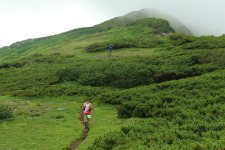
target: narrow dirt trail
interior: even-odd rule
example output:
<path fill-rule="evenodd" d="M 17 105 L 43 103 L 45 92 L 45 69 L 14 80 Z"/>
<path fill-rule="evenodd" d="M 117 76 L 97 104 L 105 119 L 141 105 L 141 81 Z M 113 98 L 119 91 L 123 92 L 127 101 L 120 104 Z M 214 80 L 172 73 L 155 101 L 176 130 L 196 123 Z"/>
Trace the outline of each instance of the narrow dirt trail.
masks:
<path fill-rule="evenodd" d="M 75 150 L 80 144 L 81 143 L 85 140 L 88 134 L 89 130 L 88 128 L 84 130 L 82 135 L 80 139 L 74 142 L 71 146 L 71 150 Z M 82 124 L 83 120 L 83 111 L 81 108 L 80 113 L 80 119 L 79 119 Z"/>
<path fill-rule="evenodd" d="M 85 140 L 88 134 L 88 131 L 90 130 L 84 130 L 81 138 L 77 141 L 71 145 L 71 150 L 75 150 L 79 145 L 81 143 Z"/>

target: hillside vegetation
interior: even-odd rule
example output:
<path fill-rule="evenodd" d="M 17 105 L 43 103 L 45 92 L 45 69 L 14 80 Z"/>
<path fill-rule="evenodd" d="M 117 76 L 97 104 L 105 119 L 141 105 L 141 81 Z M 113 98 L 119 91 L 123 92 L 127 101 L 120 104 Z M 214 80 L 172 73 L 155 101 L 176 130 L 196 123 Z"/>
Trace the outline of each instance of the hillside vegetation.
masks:
<path fill-rule="evenodd" d="M 80 149 L 84 149 L 105 150 L 113 149 L 117 150 L 128 149 L 142 150 L 149 149 L 169 149 L 173 150 L 188 149 L 202 150 L 219 149 L 225 148 L 225 36 L 216 37 L 212 36 L 197 37 L 181 33 L 176 33 L 167 21 L 162 19 L 148 18 L 125 22 L 117 18 L 92 27 L 77 29 L 53 36 L 43 38 L 27 40 L 15 43 L 8 47 L 0 48 L 0 96 L 23 97 L 30 99 L 37 97 L 49 97 L 54 98 L 63 96 L 74 97 L 82 96 L 91 98 L 96 104 L 110 104 L 116 106 L 117 117 L 121 120 L 113 119 L 115 127 L 110 126 L 107 133 L 95 136 L 101 128 L 93 127 L 93 132 L 89 133 L 92 138 L 85 146 L 81 145 Z M 108 45 L 113 45 L 113 57 L 108 56 Z M 113 114 L 110 107 L 109 113 Z"/>

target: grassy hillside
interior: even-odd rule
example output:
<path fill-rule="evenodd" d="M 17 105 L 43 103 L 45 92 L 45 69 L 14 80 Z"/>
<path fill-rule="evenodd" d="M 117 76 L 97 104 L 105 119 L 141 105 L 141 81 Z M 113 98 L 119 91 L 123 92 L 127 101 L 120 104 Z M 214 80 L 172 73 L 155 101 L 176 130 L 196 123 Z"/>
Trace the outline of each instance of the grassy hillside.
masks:
<path fill-rule="evenodd" d="M 42 149 L 64 149 L 69 147 L 72 142 L 80 137 L 83 128 L 79 121 L 77 111 L 85 98 L 91 98 L 96 108 L 95 119 L 87 138 L 77 149 L 84 150 L 88 149 L 99 150 L 108 150 L 113 149 L 117 150 L 128 149 L 142 150 L 147 149 L 197 149 L 223 149 L 225 145 L 225 123 L 225 101 L 224 97 L 225 85 L 225 78 L 224 74 L 225 68 L 225 37 L 204 36 L 198 37 L 175 32 L 166 20 L 149 18 L 126 22 L 115 19 L 93 27 L 77 29 L 49 37 L 22 41 L 0 49 L 0 102 L 12 106 L 15 117 L 0 121 L 0 136 L 6 140 L 0 146 L 6 148 L 14 148 L 13 143 L 20 143 L 19 149 L 26 149 L 28 144 L 29 149 L 37 145 Z M 108 56 L 108 45 L 113 45 L 113 57 Z M 36 131 L 39 137 L 32 137 L 32 131 Z M 13 132 L 19 133 L 14 137 L 8 135 Z M 43 128 L 45 123 L 49 124 L 49 128 Z M 58 143 L 58 136 L 64 141 Z M 110 26 L 112 22 L 117 25 Z M 25 133 L 22 131 L 30 131 Z M 49 142 L 45 142 L 47 138 Z"/>
<path fill-rule="evenodd" d="M 113 28 L 108 28 L 107 25 L 98 25 L 93 27 L 77 29 L 53 36 L 35 39 L 30 39 L 14 43 L 8 47 L 4 47 L 0 49 L 0 56 L 1 60 L 0 63 L 9 62 L 15 59 L 23 58 L 28 56 L 39 55 L 39 54 L 43 55 L 59 53 L 62 54 L 73 54 L 84 55 L 80 53 L 85 48 L 91 44 L 98 42 L 106 41 L 110 43 L 117 43 L 122 40 L 126 40 L 129 42 L 133 42 L 134 40 L 138 41 L 145 40 L 140 44 L 144 45 L 151 39 L 157 35 L 164 33 L 174 32 L 172 28 L 169 25 L 167 21 L 160 19 L 153 19 L 149 18 L 144 20 L 133 21 L 122 26 L 117 26 Z"/>

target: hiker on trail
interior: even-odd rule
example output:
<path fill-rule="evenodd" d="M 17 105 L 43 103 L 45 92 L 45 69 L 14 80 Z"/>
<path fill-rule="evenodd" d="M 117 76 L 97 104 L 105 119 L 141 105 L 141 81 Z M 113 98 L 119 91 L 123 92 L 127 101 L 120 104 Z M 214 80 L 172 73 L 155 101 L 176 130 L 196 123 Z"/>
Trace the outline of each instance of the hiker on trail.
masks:
<path fill-rule="evenodd" d="M 109 49 L 109 55 L 111 58 L 112 54 L 112 46 L 110 44 Z"/>
<path fill-rule="evenodd" d="M 85 100 L 87 101 L 82 105 L 83 115 L 84 113 L 84 118 L 86 121 L 90 121 L 91 115 L 91 111 L 95 108 L 93 108 L 92 104 L 91 104 L 89 99 Z"/>

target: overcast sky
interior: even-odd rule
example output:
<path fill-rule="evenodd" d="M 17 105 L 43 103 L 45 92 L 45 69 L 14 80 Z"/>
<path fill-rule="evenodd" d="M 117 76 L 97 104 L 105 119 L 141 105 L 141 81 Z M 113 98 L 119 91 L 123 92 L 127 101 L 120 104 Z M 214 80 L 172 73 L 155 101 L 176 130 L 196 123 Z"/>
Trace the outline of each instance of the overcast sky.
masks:
<path fill-rule="evenodd" d="M 0 0 L 0 47 L 9 45 L 15 42 L 31 38 L 36 38 L 61 33 L 75 28 L 92 26 L 115 17 L 124 15 L 132 11 L 136 11 L 145 8 L 153 8 L 164 13 L 167 13 L 175 17 L 182 22 L 193 31 L 197 35 L 212 35 L 219 36 L 225 33 L 225 0 Z"/>

